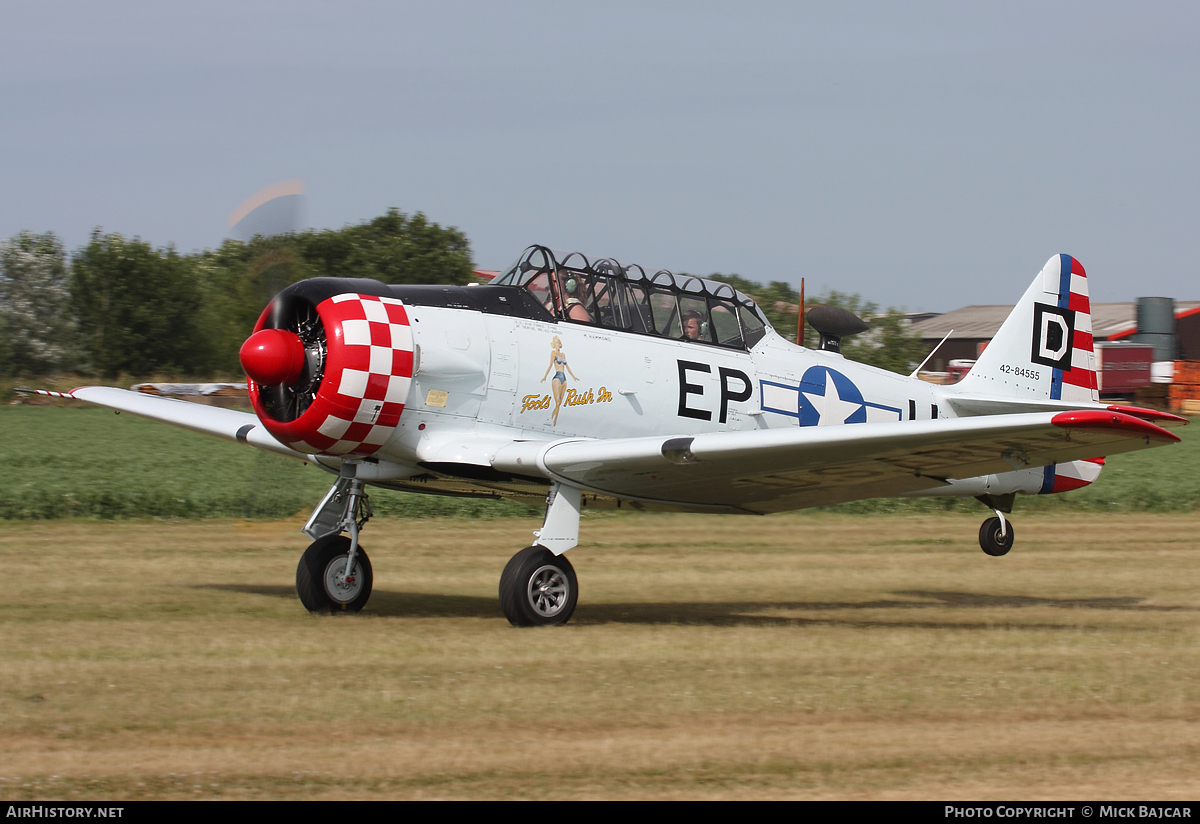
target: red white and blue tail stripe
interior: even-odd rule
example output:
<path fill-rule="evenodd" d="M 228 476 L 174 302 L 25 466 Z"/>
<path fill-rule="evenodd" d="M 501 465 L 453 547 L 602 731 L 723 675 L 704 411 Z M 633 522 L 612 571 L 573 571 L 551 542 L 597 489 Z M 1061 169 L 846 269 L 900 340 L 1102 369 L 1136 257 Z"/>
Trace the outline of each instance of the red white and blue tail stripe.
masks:
<path fill-rule="evenodd" d="M 1043 271 L 1043 275 L 1058 296 L 1058 306 L 1072 317 L 1071 356 L 1068 369 L 1055 368 L 1052 375 L 1051 398 L 1070 401 L 1093 402 L 1098 401 L 1098 392 L 1087 280 L 1084 268 L 1078 260 L 1069 255 L 1058 255 L 1058 273 L 1053 272 L 1055 260 L 1051 259 Z"/>
<path fill-rule="evenodd" d="M 1094 482 L 1099 476 L 1106 460 L 1102 457 L 1059 464 L 1051 464 L 1043 468 L 1043 482 L 1038 494 L 1053 494 L 1081 488 Z"/>

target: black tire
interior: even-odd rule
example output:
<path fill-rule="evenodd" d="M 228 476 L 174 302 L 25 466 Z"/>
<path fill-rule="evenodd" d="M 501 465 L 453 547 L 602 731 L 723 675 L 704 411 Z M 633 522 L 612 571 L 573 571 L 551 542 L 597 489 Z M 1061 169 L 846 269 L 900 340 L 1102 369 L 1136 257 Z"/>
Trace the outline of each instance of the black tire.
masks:
<path fill-rule="evenodd" d="M 572 566 L 564 556 L 556 556 L 549 550 L 536 545 L 519 551 L 507 564 L 500 578 L 499 593 L 502 610 L 511 624 L 517 627 L 560 625 L 569 621 L 577 603 L 578 595 L 577 578 Z"/>
<path fill-rule="evenodd" d="M 310 545 L 304 553 L 297 567 L 296 580 L 296 592 L 302 604 L 312 613 L 357 613 L 364 607 L 370 596 L 373 583 L 373 573 L 369 558 L 360 544 L 355 557 L 356 584 L 348 588 L 339 587 L 335 574 L 345 568 L 345 560 L 350 548 L 350 537 L 338 534 L 324 537 Z"/>
<path fill-rule="evenodd" d="M 1005 535 L 1001 537 L 1001 520 L 997 516 L 984 521 L 981 527 L 979 535 L 979 541 L 981 549 L 990 556 L 997 557 L 1007 554 L 1013 545 L 1015 536 L 1014 528 L 1011 521 L 1007 521 Z"/>

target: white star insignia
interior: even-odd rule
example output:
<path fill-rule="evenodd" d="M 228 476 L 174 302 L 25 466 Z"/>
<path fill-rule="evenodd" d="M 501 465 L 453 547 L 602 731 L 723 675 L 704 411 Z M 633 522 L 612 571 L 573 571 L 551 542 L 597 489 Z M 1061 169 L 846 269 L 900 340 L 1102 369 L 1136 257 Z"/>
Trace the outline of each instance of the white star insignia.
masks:
<path fill-rule="evenodd" d="M 806 392 L 803 393 L 818 413 L 818 426 L 837 425 L 845 424 L 846 420 L 864 405 L 860 402 L 846 401 L 842 399 L 831 376 L 827 372 L 825 391 L 823 395 L 819 395 Z"/>

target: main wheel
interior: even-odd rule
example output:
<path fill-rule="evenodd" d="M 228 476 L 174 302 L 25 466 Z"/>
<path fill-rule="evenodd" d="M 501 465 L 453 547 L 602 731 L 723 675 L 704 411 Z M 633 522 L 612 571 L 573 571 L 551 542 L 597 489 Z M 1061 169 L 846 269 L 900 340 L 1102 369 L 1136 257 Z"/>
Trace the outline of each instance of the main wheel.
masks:
<path fill-rule="evenodd" d="M 507 564 L 500 579 L 499 592 L 502 611 L 513 626 L 524 627 L 564 624 L 569 620 L 576 606 L 578 595 L 577 578 L 572 566 L 565 557 L 555 555 L 549 550 L 536 545 L 520 551 Z"/>
<path fill-rule="evenodd" d="M 346 576 L 346 564 L 350 546 L 350 537 L 338 534 L 319 539 L 309 546 L 298 564 L 296 578 L 296 592 L 305 608 L 314 613 L 343 612 L 358 612 L 365 606 L 371 594 L 373 575 L 369 558 L 361 546 L 357 549 L 352 575 Z"/>
<path fill-rule="evenodd" d="M 1006 523 L 1005 535 L 1001 535 L 1002 526 L 1000 518 L 994 517 L 984 521 L 981 527 L 979 535 L 979 542 L 982 550 L 990 556 L 998 557 L 1004 555 L 1013 547 L 1015 532 L 1011 520 Z"/>

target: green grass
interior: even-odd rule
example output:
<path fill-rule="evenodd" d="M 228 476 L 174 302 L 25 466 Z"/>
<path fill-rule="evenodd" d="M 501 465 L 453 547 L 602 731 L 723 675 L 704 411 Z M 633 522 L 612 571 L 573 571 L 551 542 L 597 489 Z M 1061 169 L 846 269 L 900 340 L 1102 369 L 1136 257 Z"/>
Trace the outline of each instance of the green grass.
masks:
<path fill-rule="evenodd" d="M 311 511 L 335 478 L 318 468 L 133 416 L 100 409 L 27 406 L 0 406 L 0 520 L 38 520 L 78 517 L 107 519 L 146 517 L 193 518 L 284 518 Z M 519 504 L 408 494 L 373 489 L 371 501 L 376 514 L 404 517 L 488 517 L 527 516 L 531 509 Z"/>
<path fill-rule="evenodd" d="M 31 406 L 0 406 L 0 520 L 38 520 L 62 518 L 283 518 L 310 511 L 332 483 L 331 475 L 309 466 L 132 416 L 94 408 Z M 1200 508 L 1200 426 L 1174 429 L 1184 440 L 1173 446 L 1111 457 L 1097 484 L 1068 494 L 1020 497 L 1017 511 L 1186 512 Z M 375 489 L 371 500 L 377 514 L 401 517 L 506 517 L 531 515 L 532 509 L 520 504 L 397 493 Z M 906 513 L 980 510 L 973 499 L 929 498 L 861 501 L 828 508 L 843 513 Z"/>
<path fill-rule="evenodd" d="M 1018 521 L 1018 547 L 1001 559 L 983 555 L 974 540 L 983 513 L 853 517 L 805 512 L 766 517 L 624 513 L 591 521 L 570 557 L 580 577 L 580 604 L 568 626 L 521 630 L 506 624 L 495 590 L 500 571 L 538 520 L 377 519 L 364 536 L 375 571 L 373 595 L 361 615 L 310 617 L 294 597 L 295 565 L 307 541 L 290 522 L 204 521 L 11 522 L 0 536 L 0 564 L 31 572 L 0 605 L 0 790 L 7 799 L 678 798 L 1141 799 L 1186 801 L 1200 796 L 1200 529 L 1198 514 L 1040 514 Z"/>

